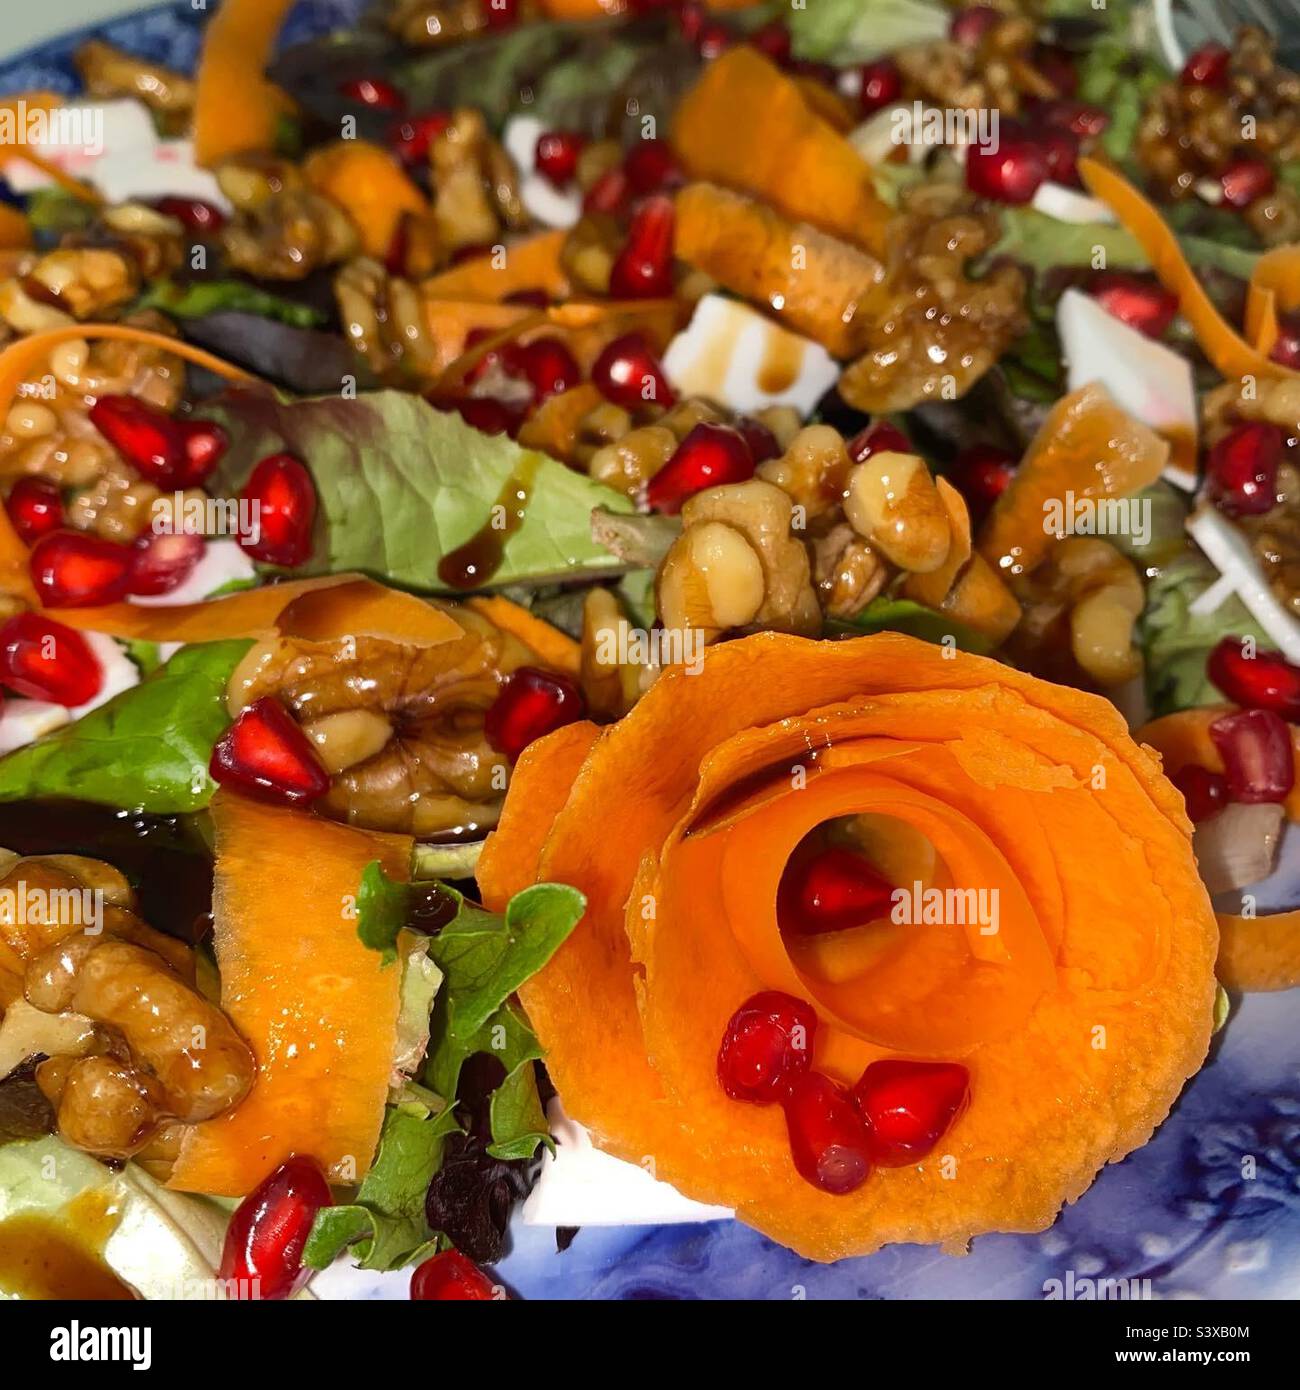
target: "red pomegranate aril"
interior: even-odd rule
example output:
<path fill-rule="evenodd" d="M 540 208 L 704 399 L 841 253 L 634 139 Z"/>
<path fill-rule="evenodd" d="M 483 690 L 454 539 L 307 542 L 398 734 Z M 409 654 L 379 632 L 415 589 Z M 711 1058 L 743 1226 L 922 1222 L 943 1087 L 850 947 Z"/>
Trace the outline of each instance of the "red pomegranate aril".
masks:
<path fill-rule="evenodd" d="M 700 56 L 706 61 L 710 61 L 718 57 L 732 45 L 733 37 L 730 30 L 722 23 L 714 21 L 704 24 L 699 31 L 696 44 Z"/>
<path fill-rule="evenodd" d="M 768 460 L 779 457 L 782 452 L 779 442 L 773 432 L 755 418 L 747 416 L 738 416 L 733 423 L 736 430 L 740 433 L 746 444 L 755 467 Z"/>
<path fill-rule="evenodd" d="M 453 410 L 461 416 L 467 424 L 485 434 L 514 436 L 523 418 L 519 411 L 494 398 L 465 396 L 437 403 L 439 408 Z"/>
<path fill-rule="evenodd" d="M 1170 780 L 1183 796 L 1188 816 L 1194 824 L 1199 824 L 1218 814 L 1227 803 L 1227 783 L 1224 775 L 1195 764 L 1188 764 L 1169 776 Z"/>
<path fill-rule="evenodd" d="M 869 1137 L 866 1126 L 847 1092 L 822 1073 L 809 1071 L 797 1078 L 783 1104 L 792 1158 L 796 1169 L 807 1182 L 832 1195 L 846 1195 L 860 1187 L 870 1174 Z"/>
<path fill-rule="evenodd" d="M 1047 125 L 1068 131 L 1081 139 L 1095 138 L 1105 132 L 1110 122 L 1109 114 L 1101 108 L 1085 103 L 1069 100 L 1055 100 L 1042 103 L 1034 114 Z"/>
<path fill-rule="evenodd" d="M 410 1298 L 414 1301 L 492 1301 L 495 1297 L 495 1289 L 490 1279 L 474 1262 L 457 1250 L 450 1250 L 432 1256 L 417 1267 L 412 1274 L 410 1285 Z"/>
<path fill-rule="evenodd" d="M 985 515 L 1014 479 L 1018 462 L 1014 454 L 995 445 L 980 444 L 970 446 L 958 455 L 953 468 L 955 482 L 977 519 Z"/>
<path fill-rule="evenodd" d="M 929 1155 L 969 1100 L 969 1072 L 961 1064 L 888 1059 L 870 1064 L 852 1090 L 852 1099 L 867 1125 L 869 1155 L 875 1164 L 886 1167 L 908 1166 Z"/>
<path fill-rule="evenodd" d="M 1210 725 L 1209 734 L 1224 763 L 1228 800 L 1248 804 L 1285 802 L 1294 784 L 1294 754 L 1289 726 L 1276 714 L 1266 709 L 1250 709 L 1222 716 Z"/>
<path fill-rule="evenodd" d="M 545 131 L 538 137 L 535 149 L 536 169 L 556 186 L 561 188 L 570 183 L 575 176 L 579 158 L 586 141 L 582 135 L 573 131 Z"/>
<path fill-rule="evenodd" d="M 585 195 L 583 201 L 583 211 L 588 214 L 599 213 L 614 215 L 623 209 L 631 195 L 630 181 L 625 171 L 621 167 L 608 170 L 597 178 Z"/>
<path fill-rule="evenodd" d="M 1028 203 L 1050 173 L 1048 157 L 1044 144 L 1007 122 L 1003 122 L 1000 138 L 987 144 L 973 144 L 968 148 L 966 166 L 966 185 L 976 195 L 1012 205 Z"/>
<path fill-rule="evenodd" d="M 180 222 L 188 231 L 198 234 L 219 232 L 227 221 L 226 215 L 212 204 L 202 200 L 175 196 L 165 196 L 155 201 L 154 206 L 159 212 Z"/>
<path fill-rule="evenodd" d="M 1245 708 L 1267 709 L 1291 722 L 1300 722 L 1300 667 L 1290 663 L 1277 651 L 1256 650 L 1252 638 L 1245 642 L 1241 638 L 1229 636 L 1222 639 L 1211 652 L 1207 662 L 1207 674 L 1216 687 L 1232 702 Z"/>
<path fill-rule="evenodd" d="M 1265 422 L 1256 421 L 1237 424 L 1210 449 L 1206 462 L 1208 493 L 1216 506 L 1230 516 L 1257 515 L 1270 511 L 1277 502 L 1277 472 L 1284 448 L 1284 436 L 1278 427 Z"/>
<path fill-rule="evenodd" d="M 1277 315 L 1278 329 L 1278 336 L 1270 353 L 1270 359 L 1294 370 L 1300 370 L 1300 315 L 1293 313 L 1281 313 Z"/>
<path fill-rule="evenodd" d="M 792 39 L 788 27 L 779 20 L 772 20 L 765 24 L 748 36 L 746 41 L 775 63 L 782 66 L 788 63 L 792 55 Z"/>
<path fill-rule="evenodd" d="M 447 113 L 439 111 L 416 116 L 408 116 L 396 122 L 390 129 L 388 139 L 394 151 L 403 162 L 410 165 L 421 165 L 427 160 L 430 147 L 434 140 L 448 128 L 451 118 Z"/>
<path fill-rule="evenodd" d="M 867 427 L 849 440 L 847 450 L 854 463 L 863 462 L 874 454 L 886 452 L 912 453 L 912 445 L 902 431 L 888 422 L 882 421 Z"/>
<path fill-rule="evenodd" d="M 293 1155 L 266 1177 L 236 1208 L 226 1233 L 219 1273 L 227 1298 L 285 1300 L 304 1285 L 311 1271 L 303 1267 L 302 1256 L 317 1212 L 333 1204 L 329 1185 L 317 1162 L 304 1156 Z"/>
<path fill-rule="evenodd" d="M 1166 290 L 1155 279 L 1124 271 L 1102 271 L 1094 274 L 1089 283 L 1089 293 L 1114 317 L 1152 339 L 1160 339 L 1168 329 L 1178 311 L 1179 303 L 1178 297 Z"/>
<path fill-rule="evenodd" d="M 71 607 L 97 605 L 119 601 L 128 594 L 132 547 L 72 530 L 59 530 L 42 537 L 32 550 L 29 562 L 30 574 L 41 602 L 48 607 Z"/>
<path fill-rule="evenodd" d="M 102 688 L 103 673 L 99 662 L 83 635 L 43 615 L 28 611 L 16 615 L 0 627 L 0 684 L 19 695 L 68 707 L 80 706 L 92 700 Z"/>
<path fill-rule="evenodd" d="M 596 358 L 592 368 L 591 381 L 608 400 L 629 410 L 637 410 L 651 402 L 669 409 L 677 400 L 664 374 L 661 364 L 642 335 L 630 333 L 611 340 Z"/>
<path fill-rule="evenodd" d="M 585 715 L 585 701 L 577 683 L 567 675 L 531 667 L 519 667 L 506 681 L 484 718 L 484 732 L 490 746 L 514 762 L 532 742 L 559 728 L 575 722 Z"/>
<path fill-rule="evenodd" d="M 346 99 L 377 110 L 400 111 L 405 107 L 405 99 L 399 90 L 389 82 L 379 78 L 362 77 L 345 81 L 339 85 L 338 92 Z"/>
<path fill-rule="evenodd" d="M 903 90 L 902 75 L 895 63 L 888 59 L 881 59 L 864 65 L 861 69 L 860 106 L 863 115 L 869 115 L 897 101 Z"/>
<path fill-rule="evenodd" d="M 20 538 L 30 546 L 42 536 L 59 529 L 64 525 L 64 509 L 60 489 L 44 478 L 28 475 L 20 478 L 15 482 L 5 502 L 7 513 Z"/>
<path fill-rule="evenodd" d="M 656 195 L 645 200 L 632 216 L 627 242 L 617 256 L 611 270 L 610 297 L 628 299 L 670 297 L 673 289 L 674 204 L 670 197 Z"/>
<path fill-rule="evenodd" d="M 283 805 L 304 806 L 328 792 L 331 778 L 317 758 L 311 742 L 281 703 L 272 696 L 264 696 L 243 709 L 214 747 L 209 766 L 212 778 L 221 785 L 229 785 L 257 799 Z"/>
<path fill-rule="evenodd" d="M 203 557 L 207 546 L 204 537 L 182 531 L 170 532 L 146 532 L 134 542 L 129 581 L 129 594 L 140 596 L 152 596 L 171 592 L 185 582 Z"/>
<path fill-rule="evenodd" d="M 639 140 L 626 153 L 622 167 L 629 188 L 635 196 L 645 196 L 681 182 L 683 173 L 666 141 L 656 138 Z"/>
<path fill-rule="evenodd" d="M 950 24 L 949 35 L 952 40 L 965 46 L 975 47 L 979 45 L 987 34 L 999 23 L 1002 17 L 998 11 L 990 6 L 979 5 L 960 10 L 953 17 Z"/>
<path fill-rule="evenodd" d="M 832 846 L 813 854 L 792 859 L 782 876 L 778 897 L 778 917 L 782 930 L 801 936 L 834 932 L 860 925 L 888 914 L 894 888 L 865 857 L 845 847 Z"/>
<path fill-rule="evenodd" d="M 564 391 L 580 383 L 582 375 L 578 364 L 566 345 L 557 338 L 541 337 L 532 340 L 509 355 L 509 365 L 525 376 L 533 388 L 537 401 Z"/>
<path fill-rule="evenodd" d="M 817 1023 L 816 1011 L 803 1000 L 779 991 L 764 991 L 750 997 L 730 1017 L 717 1056 L 717 1076 L 722 1089 L 731 1099 L 756 1104 L 770 1104 L 784 1099 L 795 1079 L 809 1069 Z"/>
<path fill-rule="evenodd" d="M 1059 128 L 1049 127 L 1038 132 L 1038 139 L 1046 159 L 1049 179 L 1066 186 L 1081 186 L 1077 165 L 1079 153 L 1079 140 L 1073 133 Z"/>
<path fill-rule="evenodd" d="M 729 427 L 705 422 L 693 427 L 664 466 L 651 478 L 646 491 L 646 498 L 651 509 L 675 516 L 690 496 L 708 487 L 745 481 L 753 476 L 755 464 L 743 437 L 738 431 Z"/>
<path fill-rule="evenodd" d="M 518 0 L 483 0 L 485 19 L 489 30 L 503 30 L 513 28 L 519 20 Z"/>
<path fill-rule="evenodd" d="M 1276 186 L 1276 176 L 1272 165 L 1265 160 L 1252 158 L 1234 160 L 1223 172 L 1220 177 L 1224 203 L 1235 209 L 1242 210 L 1258 199 L 1272 192 Z"/>
<path fill-rule="evenodd" d="M 183 488 L 200 486 L 215 468 L 229 445 L 229 437 L 224 428 L 214 422 L 205 420 L 182 420 L 177 422 L 181 438 L 184 462 L 178 469 L 176 485 Z"/>
<path fill-rule="evenodd" d="M 238 544 L 252 558 L 267 564 L 288 568 L 303 564 L 310 557 L 312 531 L 316 510 L 316 494 L 310 473 L 304 464 L 291 454 L 281 453 L 266 457 L 257 464 L 240 494 L 240 499 L 255 507 L 260 527 L 259 538 L 239 537 Z"/>
<path fill-rule="evenodd" d="M 683 36 L 689 43 L 698 45 L 699 37 L 708 18 L 706 7 L 700 0 L 683 0 L 677 11 L 677 24 Z"/>
<path fill-rule="evenodd" d="M 1180 79 L 1183 85 L 1194 85 L 1214 87 L 1227 86 L 1231 56 L 1229 49 L 1218 43 L 1209 43 L 1191 53 L 1182 70 Z"/>
<path fill-rule="evenodd" d="M 130 395 L 106 395 L 100 397 L 90 409 L 89 418 L 99 432 L 139 472 L 151 482 L 164 487 L 173 487 L 184 470 L 185 456 L 184 437 L 175 419 L 157 407 Z"/>

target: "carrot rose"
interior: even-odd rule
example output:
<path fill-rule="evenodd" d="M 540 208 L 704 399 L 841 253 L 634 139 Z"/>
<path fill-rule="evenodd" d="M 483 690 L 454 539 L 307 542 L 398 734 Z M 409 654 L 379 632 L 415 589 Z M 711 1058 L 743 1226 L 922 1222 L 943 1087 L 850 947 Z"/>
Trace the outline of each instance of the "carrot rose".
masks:
<path fill-rule="evenodd" d="M 1215 919 L 1194 863 L 1182 800 L 1106 701 L 893 633 L 834 643 L 764 633 L 709 649 L 700 673 L 668 672 L 617 726 L 570 725 L 531 747 L 517 765 L 500 826 L 479 862 L 483 900 L 496 909 L 534 879 L 567 882 L 587 894 L 589 911 L 564 947 L 520 992 L 567 1110 L 610 1152 L 653 1169 L 689 1196 L 734 1207 L 741 1219 L 810 1257 L 826 1260 L 870 1252 L 888 1242 L 941 1242 L 954 1251 L 979 1232 L 1040 1230 L 1110 1162 L 1146 1141 L 1206 1052 L 1214 998 Z M 784 1103 L 749 1104 L 720 1069 L 746 1018 L 736 1012 L 756 995 L 790 1001 L 786 1015 L 760 1016 L 809 1048 L 782 1081 Z M 854 1136 L 866 1133 L 869 1162 L 858 1165 Z M 809 1153 L 830 1160 L 809 1180 Z"/>

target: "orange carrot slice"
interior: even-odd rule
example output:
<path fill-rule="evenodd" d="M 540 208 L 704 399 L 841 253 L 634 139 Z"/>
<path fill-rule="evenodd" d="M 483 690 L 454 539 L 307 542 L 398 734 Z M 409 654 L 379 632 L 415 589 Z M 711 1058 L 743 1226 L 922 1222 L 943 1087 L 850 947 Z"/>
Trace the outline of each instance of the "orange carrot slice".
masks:
<path fill-rule="evenodd" d="M 1228 914 L 1218 914 L 1221 942 L 1216 972 L 1225 989 L 1251 992 L 1268 992 L 1300 987 L 1300 910 L 1249 918 Z"/>
<path fill-rule="evenodd" d="M 420 283 L 421 292 L 432 300 L 472 300 L 486 302 L 500 302 L 508 295 L 524 290 L 543 290 L 555 301 L 567 299 L 571 286 L 560 260 L 567 233 L 558 230 L 542 233 L 515 241 L 507 246 L 500 263 L 492 252 L 470 258 Z"/>
<path fill-rule="evenodd" d="M 559 629 L 503 596 L 481 596 L 468 599 L 466 605 L 485 617 L 498 628 L 518 638 L 550 667 L 576 676 L 580 672 L 581 650 L 577 642 Z"/>
<path fill-rule="evenodd" d="M 395 1054 L 400 972 L 358 941 L 354 916 L 355 897 L 364 866 L 377 858 L 390 878 L 407 879 L 413 841 L 407 837 L 358 831 L 303 812 L 266 806 L 220 791 L 210 806 L 215 833 L 214 940 L 221 981 L 221 1006 L 253 1050 L 259 1070 L 248 1097 L 232 1111 L 187 1131 L 169 1187 L 227 1197 L 244 1195 L 291 1153 L 315 1157 L 335 1182 L 355 1182 L 369 1169 L 380 1131 Z"/>
<path fill-rule="evenodd" d="M 303 163 L 302 170 L 307 182 L 345 211 L 359 231 L 363 246 L 368 255 L 383 258 L 388 252 L 404 212 L 422 213 L 427 210 L 426 199 L 391 152 L 376 144 L 355 139 L 338 141 L 314 150 Z"/>
<path fill-rule="evenodd" d="M 211 167 L 230 155 L 273 148 L 279 119 L 290 109 L 287 97 L 264 76 L 281 26 L 294 0 L 224 0 L 207 27 L 198 66 L 194 126 L 196 158 L 200 164 Z"/>

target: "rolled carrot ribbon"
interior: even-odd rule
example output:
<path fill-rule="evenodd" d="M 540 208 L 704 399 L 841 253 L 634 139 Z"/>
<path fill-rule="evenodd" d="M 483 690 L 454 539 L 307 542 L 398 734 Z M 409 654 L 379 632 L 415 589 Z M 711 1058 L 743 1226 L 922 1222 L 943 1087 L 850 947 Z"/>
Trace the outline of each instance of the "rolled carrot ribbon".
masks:
<path fill-rule="evenodd" d="M 1180 797 L 1105 700 L 894 633 L 828 643 L 763 633 L 708 650 L 699 673 L 668 671 L 617 726 L 571 725 L 528 749 L 516 766 L 501 822 L 477 866 L 484 901 L 496 908 L 530 881 L 567 881 L 588 895 L 587 915 L 553 960 L 520 991 L 567 1109 L 606 1150 L 637 1163 L 652 1155 L 656 1173 L 693 1198 L 734 1207 L 740 1218 L 812 1259 L 837 1259 L 901 1240 L 959 1247 L 980 1232 L 1041 1230 L 1108 1163 L 1145 1142 L 1207 1050 L 1215 988 L 1216 921 L 1194 862 Z M 732 1012 L 766 988 L 797 995 L 818 1012 L 813 1066 L 850 1085 L 870 1062 L 894 1055 L 959 1059 L 971 1072 L 971 1106 L 942 1142 L 949 1178 L 934 1164 L 879 1170 L 849 1196 L 828 1196 L 795 1173 L 781 1108 L 730 1101 L 716 1079 L 717 1050 Z M 957 891 L 997 891 L 998 925 L 883 921 L 818 938 L 815 956 L 786 941 L 776 918 L 776 890 L 793 848 L 817 825 L 857 814 L 896 828 L 899 844 L 928 840 L 942 881 Z"/>

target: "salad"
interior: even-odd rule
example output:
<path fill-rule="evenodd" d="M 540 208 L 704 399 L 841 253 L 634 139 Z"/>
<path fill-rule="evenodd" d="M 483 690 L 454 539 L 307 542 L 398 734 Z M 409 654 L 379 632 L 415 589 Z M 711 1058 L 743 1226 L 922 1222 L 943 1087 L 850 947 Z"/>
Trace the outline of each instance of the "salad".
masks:
<path fill-rule="evenodd" d="M 1300 703 L 1300 82 L 1264 29 L 1185 47 L 1145 0 L 1005 0 L 962 8 L 936 0 L 376 0 L 354 29 L 282 44 L 289 0 L 221 0 L 190 73 L 90 40 L 75 55 L 82 91 L 5 93 L 0 105 L 0 1187 L 0 1291 L 24 1298 L 311 1298 L 344 1268 L 392 1276 L 417 1300 L 499 1299 L 512 1221 L 554 1227 L 560 1251 L 587 1225 L 737 1219 L 813 1261 L 836 1261 L 907 1241 L 959 1255 L 986 1232 L 1039 1232 L 1163 1122 L 1241 993 L 1300 986 L 1300 906 L 1293 887 Z"/>

